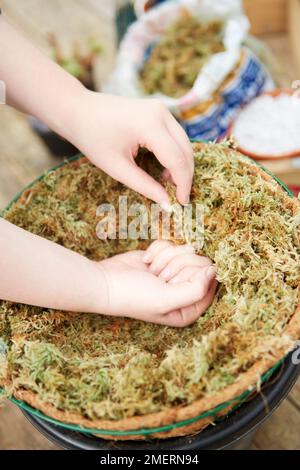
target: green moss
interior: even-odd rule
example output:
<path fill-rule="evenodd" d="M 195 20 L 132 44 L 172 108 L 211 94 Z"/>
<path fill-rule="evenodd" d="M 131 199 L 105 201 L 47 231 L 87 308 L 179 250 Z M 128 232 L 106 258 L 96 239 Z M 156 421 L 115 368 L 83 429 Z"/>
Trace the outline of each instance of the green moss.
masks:
<path fill-rule="evenodd" d="M 259 359 L 273 355 L 277 351 L 287 352 L 293 343 L 283 332 L 294 312 L 297 304 L 300 273 L 300 254 L 298 232 L 299 214 L 293 214 L 286 201 L 286 196 L 275 182 L 267 182 L 225 144 L 210 144 L 195 152 L 195 176 L 192 193 L 192 201 L 205 207 L 205 241 L 202 253 L 211 257 L 216 264 L 219 287 L 212 305 L 194 325 L 183 329 L 175 329 L 128 319 L 56 311 L 4 302 L 0 303 L 0 334 L 7 353 L 0 362 L 0 373 L 6 379 L 8 394 L 18 389 L 26 389 L 37 393 L 42 401 L 51 403 L 61 410 L 76 411 L 92 419 L 99 418 L 116 419 L 163 410 L 174 405 L 191 403 L 198 398 L 212 395 L 233 383 Z M 61 244 L 97 261 L 129 249 L 145 248 L 148 242 L 116 240 L 104 242 L 96 238 L 96 207 L 103 202 L 117 203 L 119 195 L 127 195 L 130 202 L 147 202 L 143 198 L 113 180 L 85 160 L 80 164 L 73 162 L 51 173 L 25 193 L 5 214 L 6 219 L 32 232 Z M 140 163 L 157 176 L 159 169 L 148 154 L 142 153 Z"/>

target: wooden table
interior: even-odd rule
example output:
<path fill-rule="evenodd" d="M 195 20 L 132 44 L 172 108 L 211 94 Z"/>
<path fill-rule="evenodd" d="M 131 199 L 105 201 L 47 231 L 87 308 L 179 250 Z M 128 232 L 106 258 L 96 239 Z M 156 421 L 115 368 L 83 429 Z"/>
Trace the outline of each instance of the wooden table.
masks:
<path fill-rule="evenodd" d="M 99 85 L 110 71 L 114 58 L 113 5 L 113 0 L 51 0 L 47 1 L 35 0 L 0 0 L 0 4 L 13 21 L 17 25 L 48 53 L 47 32 L 54 31 L 60 38 L 63 46 L 67 51 L 75 37 L 80 39 L 92 34 L 100 40 L 104 46 L 104 55 L 100 58 L 95 71 Z M 48 151 L 41 141 L 32 131 L 25 117 L 13 110 L 0 105 L 0 209 L 4 207 L 16 193 L 44 171 L 55 165 L 57 161 Z M 252 446 L 253 449 L 300 449 L 300 382 L 297 383 L 289 397 L 257 433 Z M 0 449 L 55 449 L 56 447 L 48 441 L 28 423 L 20 411 L 13 405 L 7 402 L 0 410 Z M 284 34 L 263 37 L 281 64 L 280 77 L 281 84 L 287 86 L 297 78 L 290 52 L 288 37 Z"/>

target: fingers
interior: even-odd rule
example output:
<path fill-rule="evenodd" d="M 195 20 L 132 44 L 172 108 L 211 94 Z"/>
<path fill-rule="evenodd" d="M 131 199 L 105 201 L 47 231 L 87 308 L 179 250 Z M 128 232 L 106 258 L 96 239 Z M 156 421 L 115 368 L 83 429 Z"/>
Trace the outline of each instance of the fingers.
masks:
<path fill-rule="evenodd" d="M 165 240 L 156 240 L 149 246 L 145 253 L 143 260 L 145 263 L 149 263 L 149 264 L 153 261 L 154 257 L 158 255 L 161 251 L 169 247 L 174 245 L 171 241 Z"/>
<path fill-rule="evenodd" d="M 143 261 L 144 251 L 140 250 L 135 250 L 131 251 L 120 254 L 114 256 L 114 260 L 120 261 L 130 267 L 143 271 L 148 271 L 148 267 L 147 266 Z"/>
<path fill-rule="evenodd" d="M 137 165 L 133 160 L 121 157 L 116 166 L 115 170 L 110 169 L 109 174 L 111 176 L 135 191 L 152 200 L 161 205 L 162 209 L 169 210 L 170 204 L 169 196 L 164 188 L 148 174 Z"/>
<path fill-rule="evenodd" d="M 201 271 L 190 280 L 179 284 L 173 284 L 167 283 L 165 284 L 163 304 L 166 311 L 161 313 L 166 313 L 187 307 L 196 303 L 203 299 L 207 293 L 209 289 L 211 281 L 215 278 L 215 270 L 211 265 L 207 268 L 201 269 Z"/>
<path fill-rule="evenodd" d="M 172 327 L 184 327 L 193 324 L 209 307 L 213 300 L 217 285 L 217 280 L 213 279 L 210 286 L 209 290 L 207 294 L 203 299 L 196 303 L 187 307 L 183 307 L 182 309 L 178 309 L 163 316 L 161 319 L 161 323 Z"/>
<path fill-rule="evenodd" d="M 196 256 L 194 253 L 194 249 L 192 245 L 180 245 L 176 246 L 170 246 L 163 249 L 157 254 L 149 267 L 149 271 L 153 274 L 158 275 L 162 274 L 160 273 L 165 270 L 170 262 L 173 261 L 174 257 L 182 256 L 186 256 L 189 254 Z"/>
<path fill-rule="evenodd" d="M 161 271 L 159 276 L 168 282 L 175 276 L 184 268 L 189 267 L 195 266 L 199 268 L 204 268 L 213 264 L 208 258 L 199 256 L 194 254 L 185 253 L 183 254 L 179 254 L 171 260 L 167 266 L 163 269 Z"/>
<path fill-rule="evenodd" d="M 188 167 L 190 172 L 191 182 L 192 183 L 194 172 L 194 163 L 193 150 L 190 142 L 187 135 L 183 129 L 172 115 L 169 112 L 166 119 L 166 126 L 171 136 L 180 148 L 184 156 Z M 183 181 L 180 178 L 181 175 L 177 172 L 177 164 L 172 171 L 172 167 L 167 167 L 170 173 L 172 180 L 176 184 L 177 188 L 177 195 L 178 201 L 182 204 L 186 204 L 189 202 L 191 187 L 186 186 L 187 183 Z"/>
<path fill-rule="evenodd" d="M 200 266 L 194 265 L 196 266 L 190 266 L 186 267 L 179 271 L 179 273 L 177 274 L 168 281 L 171 284 L 175 284 L 187 281 L 192 278 L 199 273 L 199 269 L 202 269 L 210 265 L 212 263 L 209 263 L 205 266 Z"/>
<path fill-rule="evenodd" d="M 194 249 L 192 245 L 176 245 L 169 241 L 164 241 L 158 240 L 151 245 L 146 252 L 143 261 L 149 264 L 149 271 L 153 274 L 158 275 L 166 281 L 169 281 L 177 275 L 183 268 L 194 267 L 202 268 L 210 265 L 213 263 L 208 258 L 199 256 L 195 254 Z M 188 279 L 182 279 L 183 281 Z"/>
<path fill-rule="evenodd" d="M 188 164 L 194 173 L 194 162 L 193 151 L 192 146 L 186 133 L 179 123 L 176 120 L 170 112 L 166 119 L 166 126 L 169 132 L 174 139 L 180 147 L 186 159 Z"/>
<path fill-rule="evenodd" d="M 174 251 L 174 256 L 176 253 L 176 249 L 183 246 L 191 246 L 189 245 L 175 245 L 175 243 L 169 240 L 155 240 L 147 249 L 145 253 L 144 260 L 144 262 L 151 264 L 155 258 L 162 252 L 168 248 L 172 247 Z"/>
<path fill-rule="evenodd" d="M 162 173 L 162 176 L 165 181 L 169 182 L 174 184 L 173 180 L 169 171 L 170 170 L 164 169 Z"/>
<path fill-rule="evenodd" d="M 187 159 L 186 155 L 173 137 L 169 132 L 164 132 L 162 129 L 160 133 L 151 134 L 146 141 L 147 148 L 152 151 L 163 166 L 170 172 L 172 179 L 177 187 L 177 199 L 183 205 L 188 204 L 190 196 L 193 176 L 193 168 L 190 163 L 190 159 Z"/>
<path fill-rule="evenodd" d="M 207 310 L 213 299 L 216 290 L 217 282 L 214 277 L 216 275 L 211 271 L 204 281 L 205 286 L 202 284 L 203 280 L 203 276 L 196 276 L 194 280 L 190 284 L 190 291 L 185 293 L 190 299 L 187 305 L 182 307 L 174 307 L 166 313 L 156 318 L 156 322 L 162 324 L 173 327 L 182 327 L 187 326 L 193 323 Z M 179 294 L 182 298 L 183 291 L 186 287 L 186 283 L 175 286 L 180 290 Z M 203 285 L 204 290 L 207 289 L 206 295 L 199 294 L 201 285 Z M 196 301 L 190 300 L 195 296 L 200 298 Z"/>
<path fill-rule="evenodd" d="M 124 257 L 123 261 L 131 267 L 138 268 L 142 261 L 150 279 L 155 280 L 155 284 L 158 288 L 159 295 L 154 296 L 151 304 L 153 309 L 150 321 L 175 327 L 181 327 L 186 326 L 196 321 L 199 316 L 203 314 L 212 301 L 217 284 L 215 277 L 216 273 L 211 261 L 207 258 L 198 256 L 195 254 L 192 246 L 186 245 L 176 246 L 171 241 L 157 240 L 145 252 L 137 251 L 128 254 L 120 255 Z"/>

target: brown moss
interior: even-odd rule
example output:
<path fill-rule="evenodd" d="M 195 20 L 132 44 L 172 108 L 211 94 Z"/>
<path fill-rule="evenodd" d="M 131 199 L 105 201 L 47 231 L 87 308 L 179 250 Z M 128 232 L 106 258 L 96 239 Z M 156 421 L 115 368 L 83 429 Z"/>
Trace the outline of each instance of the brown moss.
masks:
<path fill-rule="evenodd" d="M 162 93 L 168 96 L 178 98 L 184 95 L 192 88 L 197 77 L 203 67 L 208 61 L 213 54 L 223 51 L 222 34 L 223 25 L 219 22 L 202 23 L 196 18 L 185 13 L 168 29 L 162 39 L 155 45 L 150 53 L 141 72 L 141 82 L 146 94 Z"/>

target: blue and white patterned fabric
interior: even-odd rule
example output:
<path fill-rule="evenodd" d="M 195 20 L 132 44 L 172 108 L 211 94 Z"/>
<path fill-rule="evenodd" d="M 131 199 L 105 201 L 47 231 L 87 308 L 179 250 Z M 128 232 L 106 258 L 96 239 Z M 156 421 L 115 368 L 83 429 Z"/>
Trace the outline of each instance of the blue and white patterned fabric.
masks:
<path fill-rule="evenodd" d="M 243 56 L 241 65 L 237 70 L 233 79 L 220 90 L 220 101 L 217 103 L 211 103 L 203 114 L 199 114 L 197 110 L 197 105 L 183 113 L 183 117 L 180 121 L 190 138 L 193 139 L 214 140 L 219 138 L 225 134 L 240 108 L 249 102 L 258 95 L 272 87 L 272 83 L 269 76 L 260 62 L 257 58 L 250 50 L 245 48 L 242 52 Z"/>

